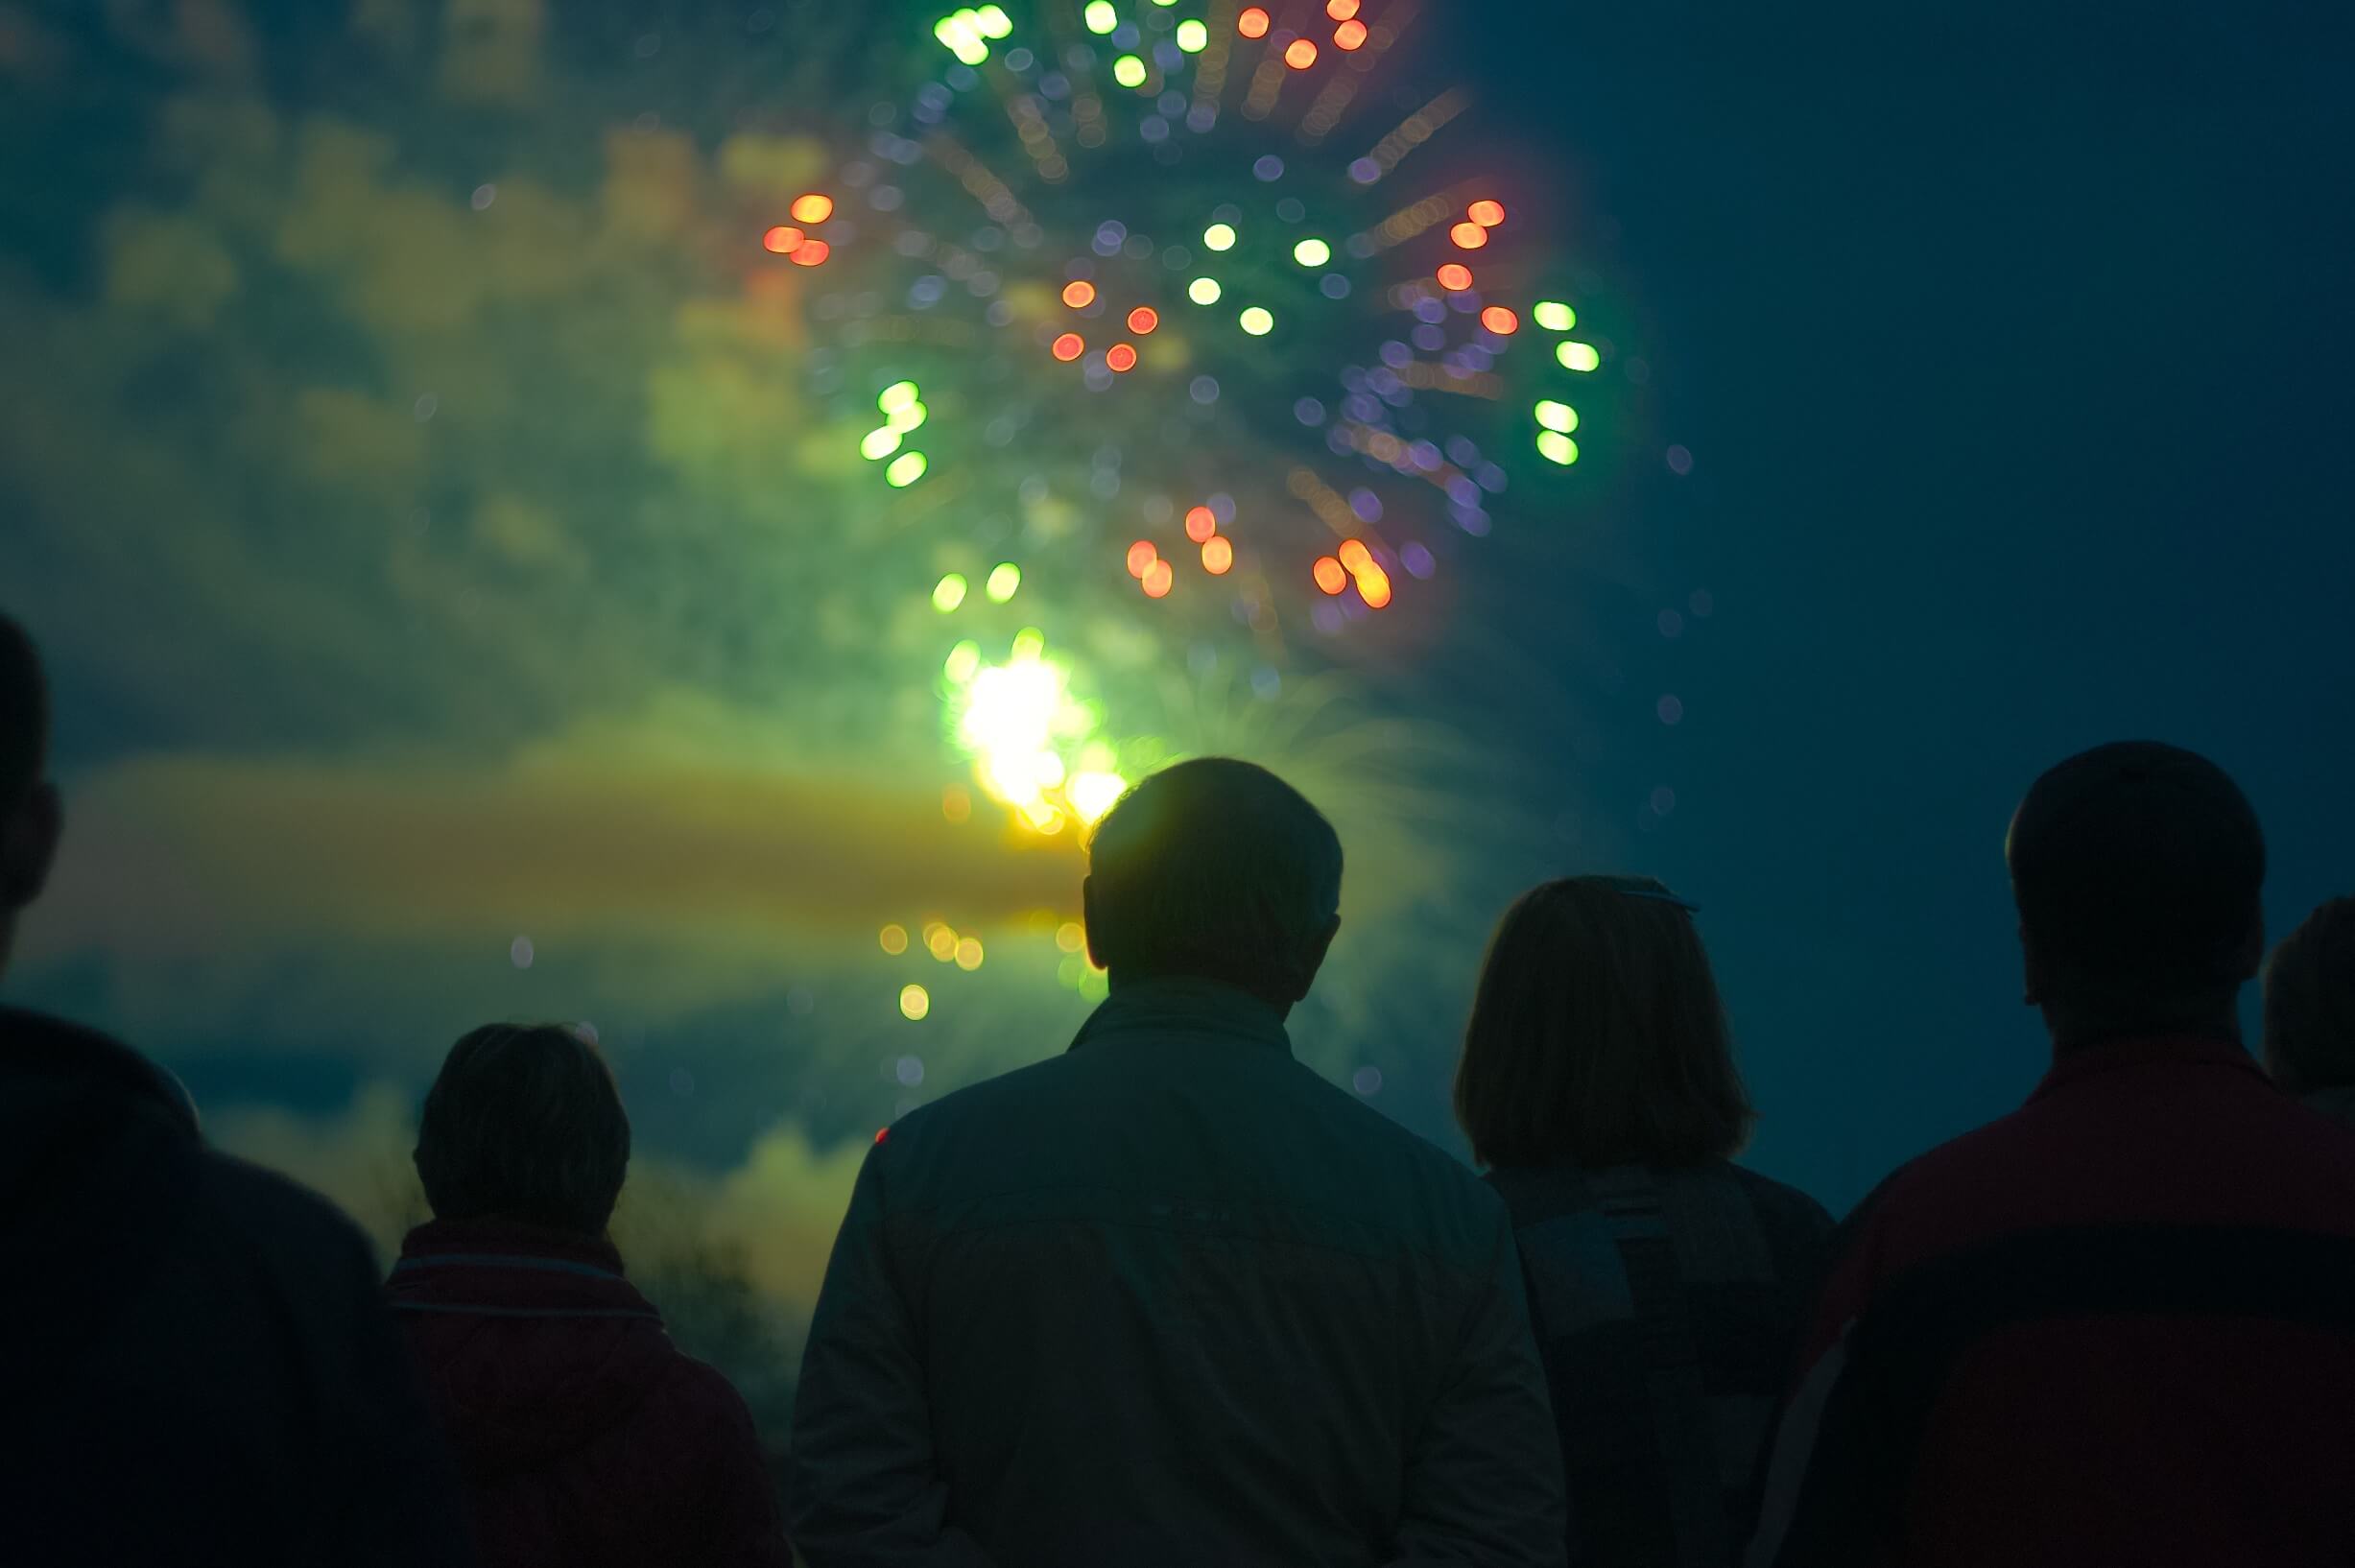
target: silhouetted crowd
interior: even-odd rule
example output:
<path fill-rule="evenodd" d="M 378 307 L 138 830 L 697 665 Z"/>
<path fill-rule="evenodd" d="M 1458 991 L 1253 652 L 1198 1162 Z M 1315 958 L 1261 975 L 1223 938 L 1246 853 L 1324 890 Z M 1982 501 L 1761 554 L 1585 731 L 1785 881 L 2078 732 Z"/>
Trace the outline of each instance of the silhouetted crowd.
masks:
<path fill-rule="evenodd" d="M 1582 875 L 1538 885 L 1505 913 L 1482 970 L 1455 1081 L 1455 1109 L 1485 1177 L 1296 1061 L 1284 1028 L 1338 936 L 1344 856 L 1333 825 L 1273 773 L 1229 758 L 1182 762 L 1144 779 L 1096 827 L 1083 893 L 1087 945 L 1111 989 L 1064 1052 L 912 1110 L 879 1135 L 859 1175 L 810 1326 L 781 1500 L 736 1390 L 674 1345 L 607 1234 L 631 1152 L 629 1118 L 598 1050 L 569 1028 L 491 1024 L 456 1042 L 423 1104 L 414 1160 L 434 1218 L 410 1232 L 387 1281 L 355 1226 L 320 1197 L 208 1147 L 178 1081 L 128 1047 L 56 1018 L 0 1009 L 0 1562 L 12 1564 L 794 1564 L 821 1568 L 1660 1568 L 2355 1563 L 2355 898 L 2326 903 L 2266 958 L 2259 903 L 2267 851 L 2249 802 L 2213 763 L 2167 745 L 2125 742 L 2067 758 L 2026 793 L 2006 840 L 2025 992 L 2052 1035 L 2052 1068 L 2021 1109 L 1906 1163 L 1838 1225 L 1812 1198 L 1734 1164 L 1754 1120 L 1691 903 L 1650 878 Z M 22 629 L 0 618 L 0 969 L 64 830 L 39 662 Z M 2263 1069 L 2240 1042 L 2237 995 L 2263 972 Z"/>

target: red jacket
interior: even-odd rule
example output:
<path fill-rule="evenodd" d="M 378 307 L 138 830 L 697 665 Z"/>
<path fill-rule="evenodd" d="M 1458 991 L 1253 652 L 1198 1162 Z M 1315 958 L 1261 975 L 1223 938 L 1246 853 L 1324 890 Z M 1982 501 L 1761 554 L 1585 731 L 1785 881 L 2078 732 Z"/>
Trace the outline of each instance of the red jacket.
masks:
<path fill-rule="evenodd" d="M 458 1459 L 484 1568 L 665 1564 L 791 1568 L 774 1486 L 765 1471 L 748 1409 L 722 1374 L 676 1349 L 652 1304 L 623 1277 L 621 1259 L 610 1244 L 499 1222 L 436 1222 L 411 1231 L 389 1284 L 390 1297 L 427 1379 L 429 1396 Z"/>
<path fill-rule="evenodd" d="M 2093 1568 L 2110 1564 L 2300 1568 L 2355 1561 L 2355 1133 L 2280 1094 L 2229 1041 L 2167 1039 L 2114 1042 L 2064 1054 L 2024 1108 L 1901 1168 L 1851 1217 L 1771 1464 L 1752 1565 Z"/>

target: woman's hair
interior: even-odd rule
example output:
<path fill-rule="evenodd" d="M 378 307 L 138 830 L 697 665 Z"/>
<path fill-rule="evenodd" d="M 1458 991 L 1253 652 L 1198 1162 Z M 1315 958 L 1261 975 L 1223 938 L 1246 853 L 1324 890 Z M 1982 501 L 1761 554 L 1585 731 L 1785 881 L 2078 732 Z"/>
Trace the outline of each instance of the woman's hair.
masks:
<path fill-rule="evenodd" d="M 2263 970 L 2263 1054 L 2268 1070 L 2286 1090 L 2301 1095 L 2355 1083 L 2355 896 L 2326 901 L 2272 951 Z"/>
<path fill-rule="evenodd" d="M 1481 1163 L 1504 1168 L 1568 1164 L 1592 1170 L 1639 1163 L 1675 1168 L 1731 1156 L 1743 1147 L 1755 1117 L 1732 1054 L 1723 1005 L 1688 907 L 1649 877 L 1585 876 L 1545 883 L 1519 898 L 1499 924 L 1484 966 L 1453 1090 L 1456 1114 Z"/>
<path fill-rule="evenodd" d="M 423 1104 L 415 1160 L 430 1206 L 440 1220 L 500 1217 L 592 1236 L 604 1233 L 622 1188 L 630 1150 L 630 1127 L 611 1072 L 594 1047 L 568 1027 L 542 1025 L 485 1025 L 455 1043 Z"/>

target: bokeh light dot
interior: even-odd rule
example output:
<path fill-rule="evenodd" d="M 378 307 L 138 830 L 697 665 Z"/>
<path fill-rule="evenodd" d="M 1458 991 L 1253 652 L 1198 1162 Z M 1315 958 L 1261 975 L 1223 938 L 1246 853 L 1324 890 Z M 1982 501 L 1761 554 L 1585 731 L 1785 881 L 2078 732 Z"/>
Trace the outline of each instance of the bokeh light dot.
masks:
<path fill-rule="evenodd" d="M 909 945 L 909 935 L 903 926 L 893 923 L 883 926 L 879 934 L 879 944 L 886 954 L 896 956 L 906 953 Z"/>
<path fill-rule="evenodd" d="M 932 595 L 932 601 L 937 610 L 944 614 L 952 612 L 961 606 L 967 596 L 969 585 L 966 579 L 961 574 L 952 572 L 943 576 L 937 584 Z"/>
<path fill-rule="evenodd" d="M 1369 30 L 1364 21 L 1352 18 L 1344 21 L 1336 29 L 1333 38 L 1336 47 L 1345 52 L 1353 52 L 1361 48 L 1368 40 Z"/>
<path fill-rule="evenodd" d="M 1139 539 L 1129 548 L 1126 559 L 1130 575 L 1142 580 L 1158 558 L 1157 549 L 1151 541 Z"/>
<path fill-rule="evenodd" d="M 1005 604 L 1014 597 L 1020 586 L 1022 576 L 1019 566 L 1011 562 L 1003 562 L 993 568 L 985 582 L 985 593 L 992 603 Z"/>
<path fill-rule="evenodd" d="M 762 241 L 764 248 L 772 253 L 790 255 L 806 242 L 807 236 L 801 228 L 785 226 L 776 226 L 767 230 Z"/>
<path fill-rule="evenodd" d="M 1287 65 L 1296 70 L 1306 70 L 1315 63 L 1319 53 L 1317 45 L 1313 40 L 1304 37 L 1295 39 L 1285 50 L 1284 59 Z"/>
<path fill-rule="evenodd" d="M 1189 509 L 1185 516 L 1185 531 L 1189 538 L 1197 543 L 1205 542 L 1217 533 L 1218 520 L 1214 511 L 1207 506 L 1199 505 Z"/>
<path fill-rule="evenodd" d="M 1130 313 L 1127 320 L 1130 331 L 1140 336 L 1149 335 L 1155 331 L 1159 323 L 1158 312 L 1150 307 L 1138 306 Z"/>
<path fill-rule="evenodd" d="M 1232 542 L 1224 536 L 1213 536 L 1202 543 L 1201 558 L 1205 571 L 1214 576 L 1224 575 L 1233 566 L 1234 553 Z"/>
<path fill-rule="evenodd" d="M 1575 325 L 1576 316 L 1571 307 L 1558 301 L 1541 301 L 1533 308 L 1533 317 L 1538 326 L 1549 331 L 1568 331 Z"/>
<path fill-rule="evenodd" d="M 1084 351 L 1085 346 L 1084 340 L 1077 333 L 1066 333 L 1057 337 L 1050 350 L 1057 360 L 1067 363 L 1078 359 Z"/>
<path fill-rule="evenodd" d="M 1331 246 L 1320 238 L 1304 238 L 1295 246 L 1293 253 L 1296 263 L 1306 268 L 1321 268 L 1331 259 Z"/>
<path fill-rule="evenodd" d="M 1501 203 L 1492 200 L 1483 200 L 1472 202 L 1467 211 L 1467 217 L 1474 223 L 1484 227 L 1495 227 L 1502 224 L 1505 218 L 1505 209 Z"/>
<path fill-rule="evenodd" d="M 1134 368 L 1138 360 L 1138 352 L 1134 345 L 1125 343 L 1119 343 L 1111 346 L 1106 352 L 1106 362 L 1108 368 L 1118 373 L 1125 373 Z"/>
<path fill-rule="evenodd" d="M 1600 354 L 1591 344 L 1573 341 L 1560 344 L 1557 348 L 1557 359 L 1564 368 L 1581 372 L 1589 372 L 1597 368 L 1600 363 Z"/>
<path fill-rule="evenodd" d="M 1223 222 L 1212 224 L 1203 230 L 1202 242 L 1206 249 L 1219 253 L 1232 249 L 1238 238 L 1237 232 L 1233 226 Z"/>
<path fill-rule="evenodd" d="M 1318 558 L 1312 569 L 1312 577 L 1317 586 L 1327 595 L 1337 595 L 1344 591 L 1347 583 L 1348 574 L 1339 559 L 1329 556 Z"/>
<path fill-rule="evenodd" d="M 1472 285 L 1473 275 L 1469 268 L 1458 263 L 1449 263 L 1438 268 L 1436 275 L 1437 281 L 1444 288 L 1452 292 L 1467 291 Z"/>
<path fill-rule="evenodd" d="M 1450 241 L 1460 249 L 1472 249 L 1484 247 L 1487 242 L 1487 230 L 1475 223 L 1465 222 L 1455 225 L 1450 230 Z"/>
<path fill-rule="evenodd" d="M 796 199 L 789 210 L 796 222 L 807 226 L 825 222 L 834 214 L 835 202 L 831 197 L 821 193 L 807 193 Z"/>
<path fill-rule="evenodd" d="M 1223 293 L 1222 285 L 1215 279 L 1204 276 L 1195 278 L 1188 286 L 1188 298 L 1198 305 L 1206 306 L 1217 303 Z"/>
<path fill-rule="evenodd" d="M 900 1010 L 903 1016 L 911 1021 L 921 1021 L 929 1014 L 931 1003 L 929 992 L 922 985 L 912 984 L 902 986 L 898 999 Z M 878 1133 L 878 1142 L 882 1141 L 882 1134 Z"/>
<path fill-rule="evenodd" d="M 1657 717 L 1664 725 L 1673 725 L 1679 724 L 1684 714 L 1684 706 L 1679 698 L 1672 694 L 1661 696 L 1656 704 Z"/>
<path fill-rule="evenodd" d="M 1516 314 L 1509 308 L 1499 305 L 1491 305 L 1484 309 L 1481 315 L 1482 325 L 1487 330 L 1500 337 L 1512 335 L 1518 331 L 1519 320 Z"/>
<path fill-rule="evenodd" d="M 1148 569 L 1142 580 L 1144 591 L 1150 597 L 1157 599 L 1165 597 L 1171 592 L 1174 585 L 1174 568 L 1166 559 L 1156 559 Z"/>
<path fill-rule="evenodd" d="M 818 267 L 830 257 L 831 248 L 826 241 L 812 238 L 807 240 L 791 252 L 791 259 L 795 265 L 804 267 Z"/>
<path fill-rule="evenodd" d="M 1260 38 L 1268 34 L 1271 24 L 1270 14 L 1265 9 L 1255 6 L 1245 9 L 1238 17 L 1237 28 L 1240 35 L 1248 38 Z"/>
<path fill-rule="evenodd" d="M 1093 283 L 1084 279 L 1079 279 L 1066 284 L 1061 294 L 1063 304 L 1074 309 L 1083 309 L 1097 298 L 1097 289 Z"/>
<path fill-rule="evenodd" d="M 1245 332 L 1252 336 L 1266 336 L 1273 328 L 1274 320 L 1272 313 L 1263 307 L 1253 306 L 1246 308 L 1240 315 L 1239 322 Z"/>

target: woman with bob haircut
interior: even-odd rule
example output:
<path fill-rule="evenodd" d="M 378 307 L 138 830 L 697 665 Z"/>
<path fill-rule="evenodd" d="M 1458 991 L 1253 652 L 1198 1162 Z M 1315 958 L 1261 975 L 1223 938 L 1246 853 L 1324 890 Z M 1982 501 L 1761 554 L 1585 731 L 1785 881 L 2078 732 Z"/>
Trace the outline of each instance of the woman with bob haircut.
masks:
<path fill-rule="evenodd" d="M 1569 1562 L 1629 1568 L 1727 1568 L 1747 1536 L 1753 1468 L 1830 1249 L 1831 1219 L 1810 1197 L 1733 1165 L 1754 1121 L 1692 906 L 1651 878 L 1582 875 L 1545 883 L 1521 897 L 1502 918 L 1483 968 L 1454 1089 L 1456 1115 L 1511 1216 L 1560 1437 L 1569 1499 Z"/>

